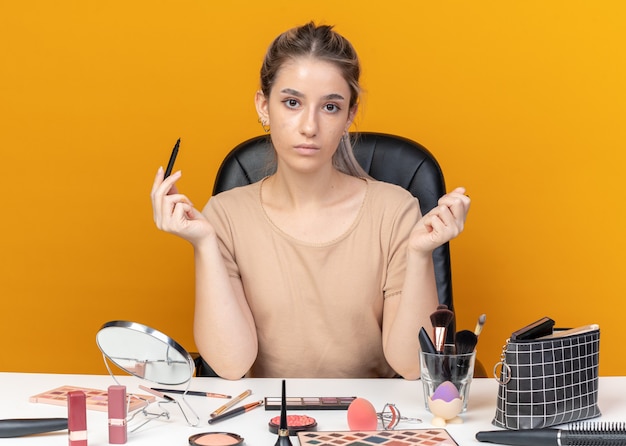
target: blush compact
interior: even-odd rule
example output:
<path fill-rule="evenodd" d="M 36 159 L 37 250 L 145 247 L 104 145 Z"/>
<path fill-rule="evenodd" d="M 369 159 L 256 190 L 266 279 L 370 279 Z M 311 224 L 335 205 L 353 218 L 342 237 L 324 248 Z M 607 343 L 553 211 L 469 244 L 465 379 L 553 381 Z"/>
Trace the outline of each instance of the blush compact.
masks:
<path fill-rule="evenodd" d="M 288 431 L 290 436 L 295 436 L 298 432 L 315 430 L 317 423 L 315 419 L 309 416 L 303 415 L 287 415 L 287 423 Z M 280 422 L 280 416 L 276 416 L 271 419 L 269 423 L 269 428 L 270 432 L 277 434 L 279 430 Z"/>
<path fill-rule="evenodd" d="M 189 445 L 194 446 L 228 446 L 241 445 L 244 440 L 241 436 L 233 433 L 223 432 L 207 432 L 193 435 L 194 436 L 189 437 Z"/>

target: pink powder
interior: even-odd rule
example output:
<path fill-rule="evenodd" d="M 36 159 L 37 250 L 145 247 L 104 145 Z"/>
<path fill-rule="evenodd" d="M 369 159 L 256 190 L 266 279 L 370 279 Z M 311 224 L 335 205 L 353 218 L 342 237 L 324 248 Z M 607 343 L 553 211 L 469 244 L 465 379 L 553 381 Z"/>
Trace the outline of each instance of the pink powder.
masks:
<path fill-rule="evenodd" d="M 207 433 L 206 434 L 202 434 L 193 437 L 193 442 L 192 444 L 200 446 L 227 446 L 240 444 L 242 440 L 240 436 L 234 436 L 233 434 L 221 433 Z"/>
<path fill-rule="evenodd" d="M 299 427 L 307 427 L 316 424 L 316 420 L 311 417 L 303 415 L 287 415 L 287 422 L 288 428 Z M 271 424 L 276 426 L 280 426 L 280 416 L 276 416 L 270 420 Z"/>

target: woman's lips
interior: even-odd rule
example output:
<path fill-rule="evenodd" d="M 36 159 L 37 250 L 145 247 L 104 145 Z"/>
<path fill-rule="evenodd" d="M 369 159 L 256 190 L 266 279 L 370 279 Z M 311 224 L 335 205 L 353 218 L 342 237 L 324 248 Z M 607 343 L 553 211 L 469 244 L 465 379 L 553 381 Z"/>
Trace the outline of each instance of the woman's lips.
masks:
<path fill-rule="evenodd" d="M 319 151 L 319 147 L 315 146 L 316 145 L 304 144 L 300 144 L 295 146 L 295 150 L 299 152 L 299 153 L 308 154 L 314 153 L 318 151 Z"/>

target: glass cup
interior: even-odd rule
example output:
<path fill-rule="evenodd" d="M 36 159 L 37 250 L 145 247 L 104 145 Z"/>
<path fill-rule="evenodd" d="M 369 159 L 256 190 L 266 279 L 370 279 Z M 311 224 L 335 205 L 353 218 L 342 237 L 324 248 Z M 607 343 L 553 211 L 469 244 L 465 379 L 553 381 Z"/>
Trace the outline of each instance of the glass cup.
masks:
<path fill-rule="evenodd" d="M 426 353 L 420 350 L 421 375 L 421 379 L 423 386 L 425 409 L 430 411 L 428 400 L 442 383 L 448 381 L 454 384 L 458 391 L 463 401 L 462 411 L 465 412 L 467 408 L 470 387 L 474 371 L 476 351 L 470 353 L 464 354 L 432 353 Z"/>

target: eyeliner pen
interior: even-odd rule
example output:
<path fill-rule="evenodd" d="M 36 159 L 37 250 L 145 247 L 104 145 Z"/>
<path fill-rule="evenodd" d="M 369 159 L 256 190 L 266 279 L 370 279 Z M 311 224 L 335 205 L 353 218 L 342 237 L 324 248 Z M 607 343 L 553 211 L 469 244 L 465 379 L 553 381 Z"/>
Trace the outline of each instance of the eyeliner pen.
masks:
<path fill-rule="evenodd" d="M 255 408 L 263 405 L 263 401 L 262 400 L 244 405 L 236 408 L 230 411 L 222 413 L 222 414 L 209 419 L 208 422 L 209 424 L 229 418 L 230 418 L 239 414 L 247 412 Z"/>
<path fill-rule="evenodd" d="M 241 401 L 251 395 L 252 391 L 248 389 L 227 403 L 221 406 L 209 415 L 212 418 L 214 418 Z"/>
<path fill-rule="evenodd" d="M 164 179 L 170 176 L 171 173 L 173 169 L 174 163 L 178 154 L 180 143 L 180 138 L 178 138 L 173 149 L 167 166 L 164 175 Z"/>

